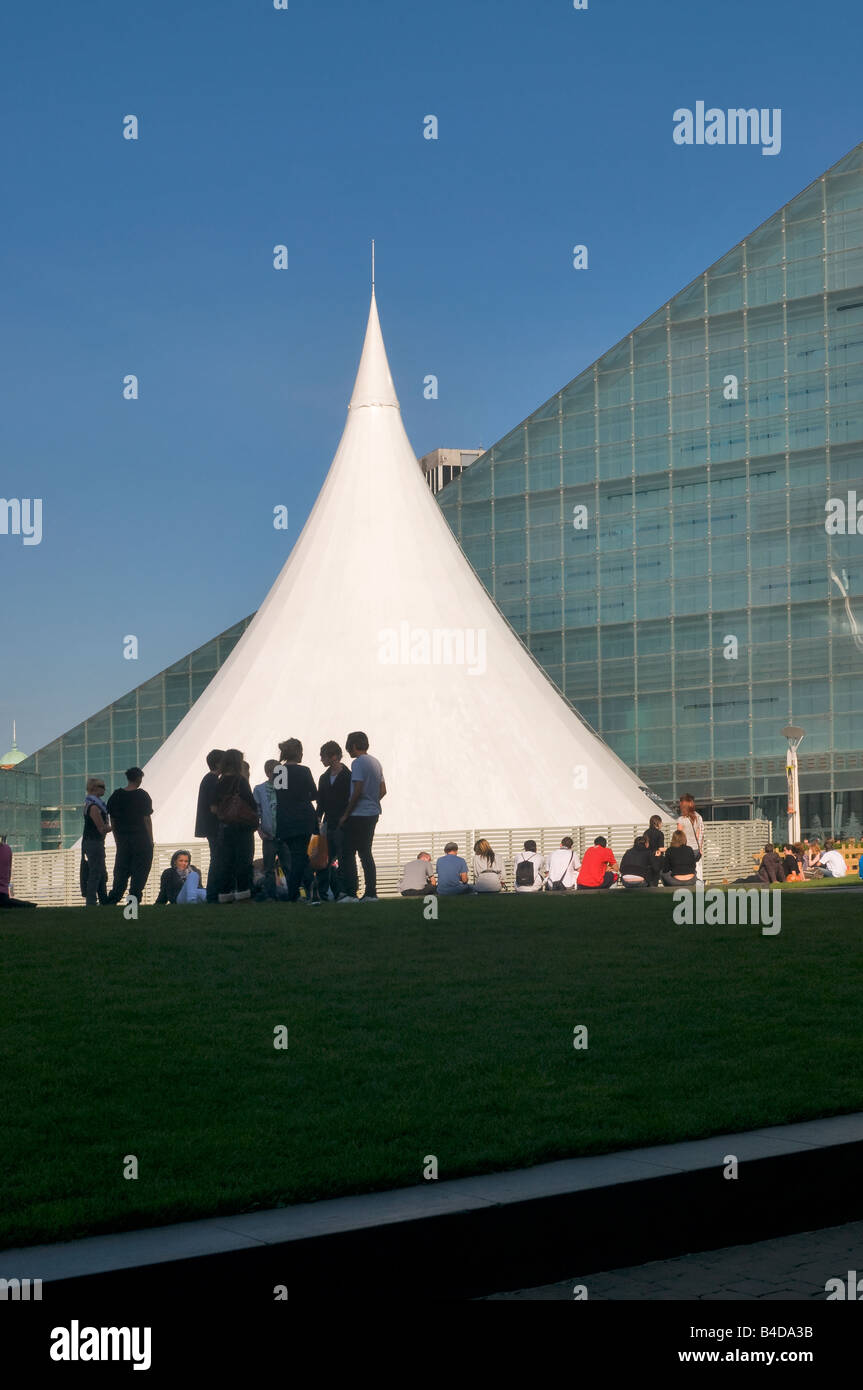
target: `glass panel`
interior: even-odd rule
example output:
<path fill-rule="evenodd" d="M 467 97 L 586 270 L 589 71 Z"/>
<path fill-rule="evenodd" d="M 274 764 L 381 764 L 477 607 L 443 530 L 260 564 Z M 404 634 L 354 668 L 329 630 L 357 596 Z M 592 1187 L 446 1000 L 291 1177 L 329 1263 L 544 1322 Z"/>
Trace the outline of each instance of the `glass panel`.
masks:
<path fill-rule="evenodd" d="M 527 449 L 530 456 L 540 455 L 559 452 L 560 446 L 560 421 L 556 418 L 550 421 L 532 422 L 527 426 Z"/>
<path fill-rule="evenodd" d="M 663 362 L 644 365 L 637 365 L 633 375 L 633 394 L 636 402 L 641 402 L 663 397 L 667 394 L 668 384 L 668 371 L 667 364 Z"/>
<path fill-rule="evenodd" d="M 526 487 L 526 469 L 524 456 L 514 461 L 503 465 L 495 464 L 492 471 L 492 478 L 493 492 L 495 499 L 524 494 Z"/>
<path fill-rule="evenodd" d="M 526 501 L 523 495 L 519 496 L 501 498 L 495 497 L 493 514 L 495 530 L 499 532 L 514 529 L 524 530 L 526 523 Z"/>
<path fill-rule="evenodd" d="M 829 255 L 826 262 L 826 285 L 828 290 L 837 290 L 860 286 L 863 282 L 863 248 L 846 252 Z"/>
<path fill-rule="evenodd" d="M 593 410 L 594 402 L 594 384 L 593 369 L 583 376 L 578 378 L 560 393 L 561 409 L 564 416 L 569 416 Z"/>
<path fill-rule="evenodd" d="M 786 256 L 789 261 L 797 261 L 821 255 L 824 248 L 824 229 L 821 216 L 805 221 L 799 221 L 789 226 L 786 233 Z"/>
<path fill-rule="evenodd" d="M 192 653 L 190 659 L 191 668 L 193 672 L 210 671 L 215 672 L 218 665 L 218 639 L 214 639 Z"/>
<path fill-rule="evenodd" d="M 791 263 L 787 269 L 787 297 L 791 299 L 819 293 L 823 289 L 825 282 L 825 275 L 823 258 L 819 256 L 810 259 Z"/>
<path fill-rule="evenodd" d="M 744 283 L 742 274 L 710 277 L 708 281 L 708 314 L 715 315 L 742 308 L 743 304 L 743 295 Z"/>

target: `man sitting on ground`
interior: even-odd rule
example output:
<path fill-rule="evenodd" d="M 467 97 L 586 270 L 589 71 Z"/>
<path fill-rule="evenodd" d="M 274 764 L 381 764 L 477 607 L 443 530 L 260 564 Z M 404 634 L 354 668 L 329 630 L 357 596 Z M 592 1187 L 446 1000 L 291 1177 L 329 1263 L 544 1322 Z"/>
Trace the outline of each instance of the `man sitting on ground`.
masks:
<path fill-rule="evenodd" d="M 520 893 L 538 892 L 542 890 L 547 874 L 544 856 L 538 852 L 535 840 L 523 841 L 523 851 L 516 854 L 514 864 L 515 892 Z"/>
<path fill-rule="evenodd" d="M 563 891 L 574 890 L 576 885 L 576 877 L 581 864 L 579 857 L 573 846 L 573 839 L 566 835 L 561 841 L 559 849 L 552 851 L 548 859 L 548 869 L 546 886 L 549 891 Z"/>
<path fill-rule="evenodd" d="M 411 860 L 404 866 L 399 887 L 400 894 L 407 897 L 420 896 L 425 896 L 436 893 L 436 885 L 437 881 L 431 867 L 431 857 L 428 852 L 422 851 L 417 856 L 415 860 Z"/>
<path fill-rule="evenodd" d="M 836 848 L 833 839 L 826 839 L 824 849 L 819 861 L 825 877 L 834 878 L 842 878 L 848 874 L 848 867 L 842 855 Z"/>
<path fill-rule="evenodd" d="M 455 895 L 473 892 L 468 882 L 468 867 L 466 861 L 458 853 L 458 843 L 450 841 L 444 846 L 444 855 L 438 858 L 436 866 L 437 896 Z"/>
<path fill-rule="evenodd" d="M 607 839 L 602 836 L 597 836 L 593 845 L 586 850 L 577 879 L 577 890 L 602 890 L 609 889 L 616 879 L 617 862 L 613 853 L 607 846 Z"/>

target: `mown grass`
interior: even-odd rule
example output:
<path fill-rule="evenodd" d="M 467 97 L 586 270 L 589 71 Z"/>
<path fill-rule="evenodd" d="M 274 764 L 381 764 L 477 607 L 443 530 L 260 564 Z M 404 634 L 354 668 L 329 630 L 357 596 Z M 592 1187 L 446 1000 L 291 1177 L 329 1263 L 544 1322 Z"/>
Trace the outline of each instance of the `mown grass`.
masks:
<path fill-rule="evenodd" d="M 863 894 L 783 894 L 782 931 L 766 938 L 758 926 L 686 927 L 673 924 L 671 894 L 484 898 L 441 902 L 439 921 L 426 921 L 421 900 L 341 907 L 257 906 L 144 909 L 129 923 L 119 909 L 51 909 L 1 915 L 2 993 L 0 1104 L 5 1125 L 0 1246 L 56 1239 L 420 1182 L 425 1155 L 436 1154 L 441 1179 L 863 1108 L 863 1021 L 860 932 Z M 590 1030 L 588 1050 L 573 1049 L 573 1028 L 582 1023 Z M 274 1028 L 289 1028 L 288 1051 L 273 1048 Z M 126 1154 L 138 1159 L 138 1179 L 122 1177 Z"/>

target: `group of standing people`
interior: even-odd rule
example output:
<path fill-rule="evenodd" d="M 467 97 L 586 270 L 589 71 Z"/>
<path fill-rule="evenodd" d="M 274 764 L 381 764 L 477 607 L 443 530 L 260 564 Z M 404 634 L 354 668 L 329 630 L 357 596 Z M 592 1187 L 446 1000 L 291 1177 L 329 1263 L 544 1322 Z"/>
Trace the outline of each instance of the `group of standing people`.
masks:
<path fill-rule="evenodd" d="M 126 769 L 126 787 L 116 789 L 106 802 L 104 796 L 106 785 L 103 779 L 93 777 L 87 780 L 81 847 L 80 886 L 87 907 L 117 904 L 126 896 L 127 887 L 139 903 L 151 870 L 153 856 L 152 803 L 148 793 L 142 789 L 143 771 L 137 767 Z M 116 851 L 111 892 L 107 889 L 106 842 L 109 832 L 114 836 Z"/>
<path fill-rule="evenodd" d="M 276 873 L 285 876 L 288 901 L 297 902 L 304 884 L 310 898 L 321 896 L 343 902 L 376 901 L 376 867 L 371 848 L 386 786 L 381 763 L 370 752 L 367 734 L 355 730 L 345 740 L 352 766 L 342 763 L 342 747 L 332 740 L 319 750 L 324 769 L 317 783 L 302 761 L 303 745 L 293 737 L 279 744 L 279 756 L 264 765 L 265 780 L 252 788 L 249 768 L 240 749 L 212 750 L 207 756 L 208 769 L 199 787 L 194 834 L 209 843 L 210 859 L 206 888 L 188 850 L 177 850 L 161 877 L 157 904 L 244 901 L 252 898 L 255 833 L 260 834 L 264 867 L 261 899 L 276 900 Z M 143 771 L 135 766 L 126 771 L 126 786 L 115 790 L 106 802 L 104 778 L 87 779 L 81 847 L 80 887 L 87 906 L 108 906 L 124 901 L 127 891 L 140 903 L 153 863 L 152 801 L 142 787 Z M 116 852 L 111 891 L 107 888 L 106 843 L 109 833 L 115 838 Z M 364 896 L 358 899 L 357 855 L 364 871 Z M 312 837 L 317 837 L 314 872 L 310 869 L 309 848 Z"/>
<path fill-rule="evenodd" d="M 299 901 L 301 887 L 307 886 L 307 897 L 324 896 L 344 903 L 377 901 L 376 867 L 371 848 L 387 789 L 381 764 L 370 752 L 367 734 L 356 730 L 346 737 L 346 751 L 352 760 L 350 768 L 342 762 L 342 747 L 335 741 L 326 742 L 319 751 L 324 770 L 316 783 L 309 768 L 302 763 L 303 743 L 292 737 L 279 744 L 279 757 L 264 764 L 265 780 L 252 788 L 248 768 L 239 749 L 212 750 L 207 758 L 208 770 L 199 787 L 195 834 L 208 840 L 211 853 L 205 900 L 222 903 L 252 899 L 255 832 L 261 837 L 264 871 L 261 899 L 276 900 L 277 870 L 285 875 L 288 902 Z M 357 855 L 363 869 L 364 895 L 358 899 Z M 315 864 L 310 863 L 309 848 L 313 837 L 317 837 Z"/>

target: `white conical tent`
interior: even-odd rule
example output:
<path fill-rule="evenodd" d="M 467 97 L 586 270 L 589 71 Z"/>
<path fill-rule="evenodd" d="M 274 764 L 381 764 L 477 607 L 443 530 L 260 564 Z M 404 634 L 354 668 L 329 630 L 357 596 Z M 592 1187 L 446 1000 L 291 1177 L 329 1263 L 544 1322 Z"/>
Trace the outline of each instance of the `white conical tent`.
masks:
<path fill-rule="evenodd" d="M 386 356 L 373 293 L 362 356 L 342 438 L 317 501 L 284 567 L 251 624 L 216 676 L 145 769 L 145 786 L 153 799 L 155 840 L 165 843 L 185 841 L 193 831 L 197 792 L 209 748 L 243 749 L 255 783 L 282 739 L 298 737 L 316 778 L 321 769 L 317 750 L 328 739 L 343 744 L 349 730 L 364 730 L 384 769 L 388 789 L 378 830 L 398 833 L 485 827 L 644 823 L 657 810 L 632 773 L 576 716 L 505 621 L 464 557 L 418 466 L 407 437 Z"/>

